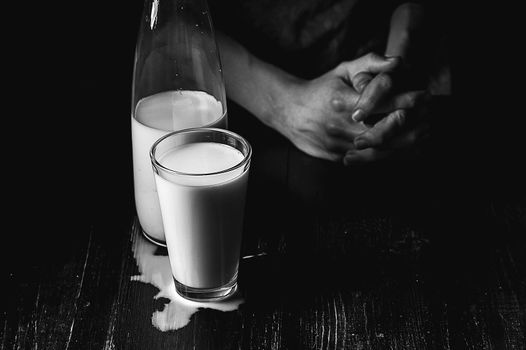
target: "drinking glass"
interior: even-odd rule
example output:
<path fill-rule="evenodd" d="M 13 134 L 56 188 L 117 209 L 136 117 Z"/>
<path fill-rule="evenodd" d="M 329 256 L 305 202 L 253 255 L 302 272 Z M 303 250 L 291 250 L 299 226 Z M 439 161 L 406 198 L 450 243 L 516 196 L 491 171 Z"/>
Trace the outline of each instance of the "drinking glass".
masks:
<path fill-rule="evenodd" d="M 195 128 L 170 133 L 162 137 L 153 144 L 150 155 L 160 204 L 169 259 L 177 293 L 188 299 L 203 301 L 222 299 L 234 293 L 237 287 L 237 280 L 243 225 L 246 192 L 251 156 L 251 147 L 245 139 L 230 131 L 214 128 Z"/>

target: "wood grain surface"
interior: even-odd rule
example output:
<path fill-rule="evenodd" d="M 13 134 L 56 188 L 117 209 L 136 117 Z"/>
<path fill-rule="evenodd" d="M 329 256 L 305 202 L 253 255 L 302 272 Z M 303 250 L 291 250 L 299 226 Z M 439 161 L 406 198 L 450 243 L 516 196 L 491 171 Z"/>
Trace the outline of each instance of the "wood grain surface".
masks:
<path fill-rule="evenodd" d="M 128 180 L 127 185 L 108 184 L 103 190 L 124 188 L 110 196 L 86 204 L 92 209 L 79 221 L 75 216 L 60 228 L 61 235 L 53 236 L 53 221 L 34 223 L 44 236 L 35 238 L 34 245 L 6 246 L 11 258 L 3 264 L 9 296 L 0 316 L 1 326 L 0 349 L 512 349 L 525 349 L 526 301 L 526 213 L 523 196 L 500 196 L 478 191 L 480 187 L 446 181 L 448 174 L 436 161 L 408 166 L 383 165 L 373 169 L 343 169 L 338 165 L 306 156 L 278 135 L 245 117 L 240 107 L 232 107 L 231 128 L 247 137 L 254 147 L 242 250 L 243 255 L 260 255 L 241 261 L 239 280 L 240 292 L 244 300 L 237 310 L 226 312 L 205 308 L 193 314 L 187 326 L 177 330 L 161 331 L 152 324 L 152 313 L 163 309 L 170 300 L 154 297 L 160 291 L 151 284 L 134 281 L 131 277 L 140 273 L 133 250 L 136 239 L 141 239 L 131 195 L 126 191 L 130 178 L 129 167 L 123 166 L 121 172 Z M 154 254 L 166 256 L 166 250 L 157 248 Z M 383 180 L 388 173 L 391 181 Z"/>

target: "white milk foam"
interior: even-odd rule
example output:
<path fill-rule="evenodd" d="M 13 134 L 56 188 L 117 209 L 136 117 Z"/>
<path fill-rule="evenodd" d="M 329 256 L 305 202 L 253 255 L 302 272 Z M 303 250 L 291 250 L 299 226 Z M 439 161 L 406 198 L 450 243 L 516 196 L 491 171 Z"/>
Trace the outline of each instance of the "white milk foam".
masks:
<path fill-rule="evenodd" d="M 152 317 L 152 324 L 157 330 L 164 331 L 177 330 L 186 326 L 190 321 L 192 315 L 203 308 L 208 308 L 225 312 L 237 310 L 244 301 L 237 291 L 233 296 L 225 300 L 214 302 L 198 302 L 185 299 L 176 292 L 171 270 L 168 255 L 154 255 L 158 247 L 149 242 L 139 234 L 140 230 L 133 228 L 133 243 L 132 247 L 134 255 L 140 274 L 131 277 L 131 281 L 136 281 L 151 284 L 160 290 L 154 297 L 154 299 L 165 298 L 171 300 L 162 310 L 153 312 Z"/>

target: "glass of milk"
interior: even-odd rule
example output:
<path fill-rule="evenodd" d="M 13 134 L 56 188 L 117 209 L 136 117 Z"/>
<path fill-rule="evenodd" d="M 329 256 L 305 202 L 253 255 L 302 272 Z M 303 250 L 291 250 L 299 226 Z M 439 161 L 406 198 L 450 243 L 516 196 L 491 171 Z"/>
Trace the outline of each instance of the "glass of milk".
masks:
<path fill-rule="evenodd" d="M 152 144 L 160 137 L 172 131 L 188 128 L 209 126 L 227 129 L 226 97 L 219 53 L 206 0 L 173 0 L 167 1 L 145 0 L 136 46 L 133 79 L 131 119 L 134 187 L 135 204 L 138 218 L 144 235 L 151 241 L 161 246 L 165 246 L 165 238 L 149 155 Z"/>
<path fill-rule="evenodd" d="M 237 280 L 243 225 L 246 192 L 252 148 L 245 139 L 231 131 L 215 128 L 194 128 L 167 134 L 153 144 L 150 154 L 161 212 L 163 225 L 171 268 L 177 292 L 187 299 L 202 301 L 223 299 L 234 293 L 237 287 Z"/>

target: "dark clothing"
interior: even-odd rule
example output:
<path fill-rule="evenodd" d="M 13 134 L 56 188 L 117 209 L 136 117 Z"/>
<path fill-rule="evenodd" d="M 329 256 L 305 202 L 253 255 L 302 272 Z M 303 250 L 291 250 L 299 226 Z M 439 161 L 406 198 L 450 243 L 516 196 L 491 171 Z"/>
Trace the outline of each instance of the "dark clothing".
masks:
<path fill-rule="evenodd" d="M 351 59 L 371 51 L 384 52 L 391 15 L 398 2 L 392 1 L 322 0 L 299 1 L 295 0 L 210 0 L 214 24 L 217 28 L 238 41 L 257 57 L 274 64 L 296 75 L 306 78 L 311 78 L 324 73 L 342 61 Z"/>
<path fill-rule="evenodd" d="M 352 60 L 371 51 L 382 55 L 385 51 L 392 13 L 399 5 L 408 1 L 396 0 L 209 0 L 215 27 L 239 42 L 257 57 L 279 67 L 292 74 L 305 79 L 312 79 L 325 73 L 343 61 Z M 450 94 L 450 78 L 447 39 L 447 6 L 432 0 L 415 0 L 426 7 L 425 34 L 422 38 L 414 38 L 419 52 L 412 63 L 414 76 L 409 79 L 416 82 L 413 87 L 419 89 L 427 86 L 433 94 Z"/>

